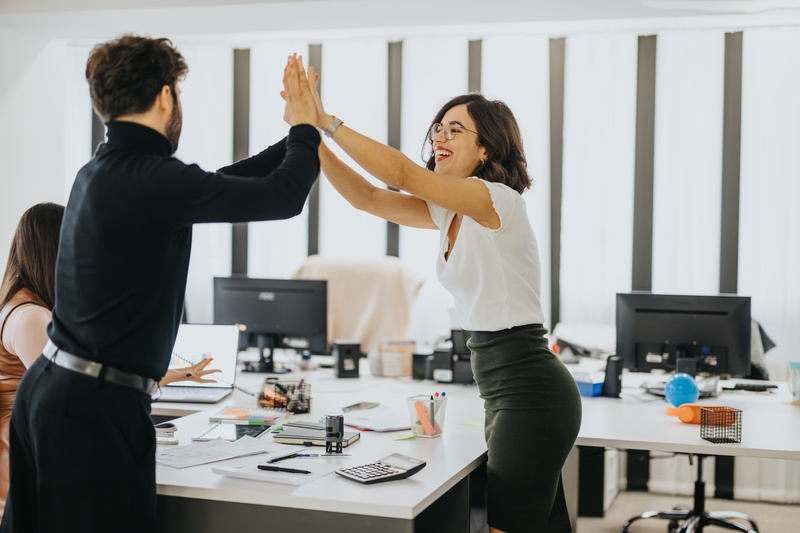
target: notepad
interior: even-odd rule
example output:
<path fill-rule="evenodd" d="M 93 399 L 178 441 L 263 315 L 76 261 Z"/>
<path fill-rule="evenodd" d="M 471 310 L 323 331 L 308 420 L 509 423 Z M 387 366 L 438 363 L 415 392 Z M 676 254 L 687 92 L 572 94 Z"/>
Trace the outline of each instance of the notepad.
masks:
<path fill-rule="evenodd" d="M 265 432 L 270 430 L 271 426 L 267 425 L 245 425 L 220 422 L 216 422 L 198 434 L 192 436 L 192 440 L 196 442 L 205 442 L 220 438 L 230 441 L 235 441 L 246 435 L 256 438 Z"/>
<path fill-rule="evenodd" d="M 288 412 L 284 409 L 275 409 L 253 408 L 234 406 L 228 406 L 209 416 L 209 422 L 219 422 L 248 423 L 265 423 L 265 425 L 270 425 L 285 417 Z"/>

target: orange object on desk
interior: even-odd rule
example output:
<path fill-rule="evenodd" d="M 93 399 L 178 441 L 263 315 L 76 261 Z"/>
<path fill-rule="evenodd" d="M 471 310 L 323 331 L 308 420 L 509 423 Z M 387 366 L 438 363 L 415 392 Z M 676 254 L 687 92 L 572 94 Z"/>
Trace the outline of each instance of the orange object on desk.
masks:
<path fill-rule="evenodd" d="M 701 408 L 706 407 L 719 407 L 719 406 L 707 404 L 701 404 L 687 403 L 681 405 L 678 407 L 668 407 L 666 413 L 669 416 L 677 416 L 683 423 L 692 424 L 701 424 Z"/>

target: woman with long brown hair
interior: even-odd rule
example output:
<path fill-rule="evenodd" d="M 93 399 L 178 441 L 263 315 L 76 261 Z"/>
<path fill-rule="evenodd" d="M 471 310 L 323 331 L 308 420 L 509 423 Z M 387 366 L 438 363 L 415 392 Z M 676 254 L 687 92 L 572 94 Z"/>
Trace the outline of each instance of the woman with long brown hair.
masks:
<path fill-rule="evenodd" d="M 12 240 L 6 268 L 0 288 L 0 518 L 4 509 L 9 483 L 8 451 L 9 427 L 11 411 L 19 382 L 27 368 L 40 356 L 47 339 L 46 328 L 51 319 L 51 313 L 54 303 L 55 267 L 64 207 L 53 203 L 40 203 L 30 208 L 22 215 Z"/>

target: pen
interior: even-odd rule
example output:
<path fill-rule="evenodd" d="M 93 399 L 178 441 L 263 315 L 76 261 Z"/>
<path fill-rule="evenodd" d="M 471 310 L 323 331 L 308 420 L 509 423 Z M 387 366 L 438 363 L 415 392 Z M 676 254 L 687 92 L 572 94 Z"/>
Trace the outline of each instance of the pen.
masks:
<path fill-rule="evenodd" d="M 265 465 L 261 464 L 257 465 L 258 469 L 263 470 L 279 472 L 295 473 L 306 474 L 311 474 L 311 472 L 307 470 L 296 469 L 290 468 L 285 468 L 277 466 Z"/>
<path fill-rule="evenodd" d="M 266 461 L 268 463 L 272 463 L 280 461 L 285 459 L 297 457 L 298 456 L 298 452 L 294 452 L 287 455 L 284 455 L 272 458 Z"/>

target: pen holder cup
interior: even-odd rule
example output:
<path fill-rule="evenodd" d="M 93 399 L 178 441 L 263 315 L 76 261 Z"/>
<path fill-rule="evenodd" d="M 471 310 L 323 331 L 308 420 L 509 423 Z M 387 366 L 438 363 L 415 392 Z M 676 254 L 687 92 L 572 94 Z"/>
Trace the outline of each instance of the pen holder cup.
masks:
<path fill-rule="evenodd" d="M 444 425 L 447 405 L 447 397 L 437 397 L 434 399 L 429 395 L 416 395 L 408 398 L 408 406 L 411 423 L 411 430 L 417 437 L 424 438 L 433 438 L 441 436 Z"/>
<path fill-rule="evenodd" d="M 280 381 L 269 378 L 264 383 L 263 390 L 258 397 L 258 403 L 261 407 L 277 409 L 285 409 L 290 412 L 298 414 L 310 412 L 311 404 L 310 384 L 300 381 Z"/>
<path fill-rule="evenodd" d="M 701 438 L 714 443 L 740 443 L 742 432 L 742 412 L 734 408 L 723 406 L 710 406 L 701 408 Z"/>

